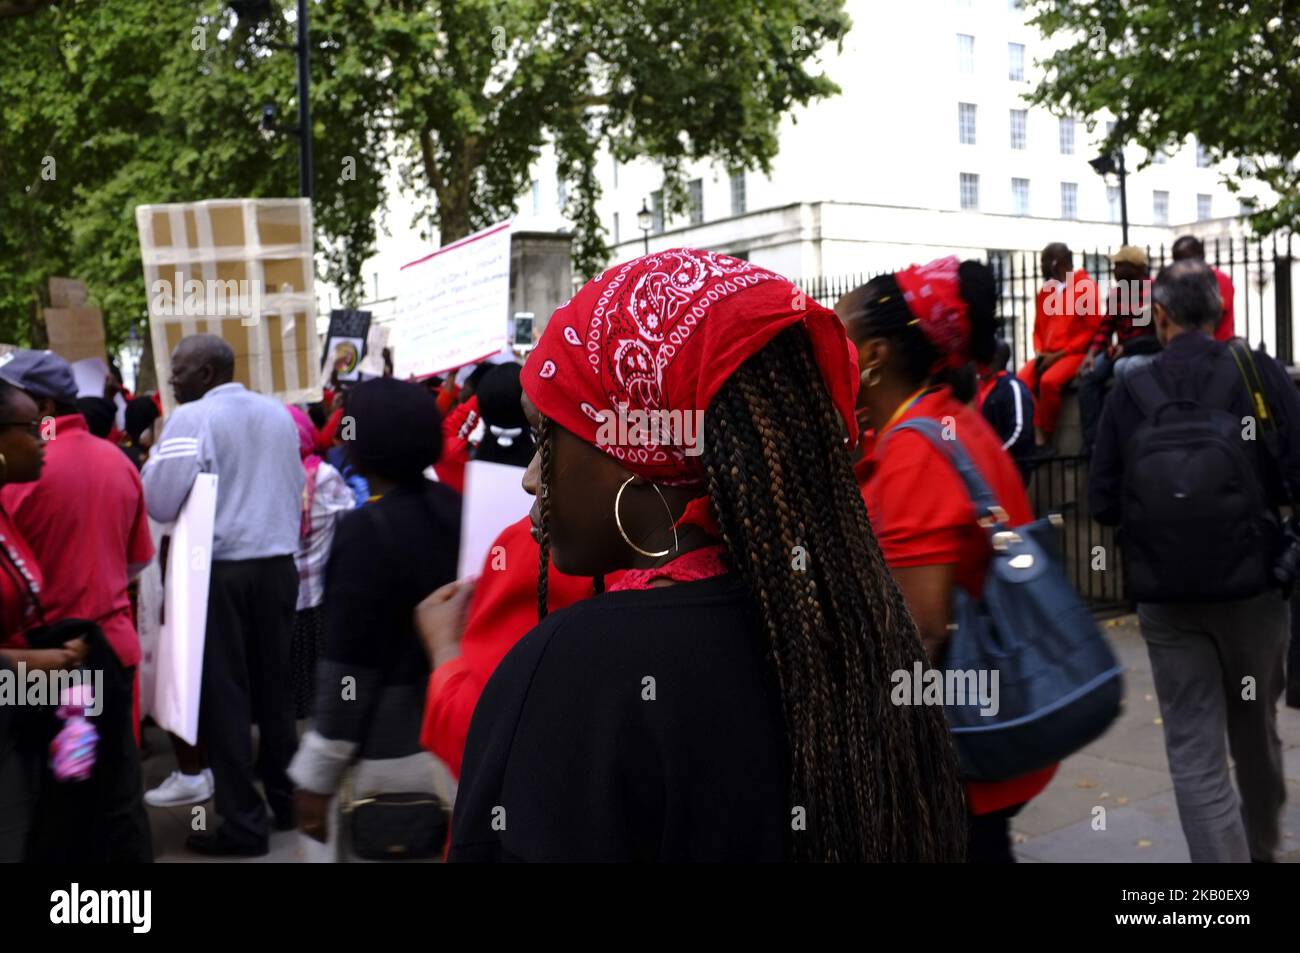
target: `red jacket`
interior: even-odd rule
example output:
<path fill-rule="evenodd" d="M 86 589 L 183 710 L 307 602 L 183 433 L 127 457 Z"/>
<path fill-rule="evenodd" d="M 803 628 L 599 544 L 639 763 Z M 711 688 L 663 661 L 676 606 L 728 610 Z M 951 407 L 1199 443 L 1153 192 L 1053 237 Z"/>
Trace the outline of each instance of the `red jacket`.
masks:
<path fill-rule="evenodd" d="M 468 438 L 479 422 L 477 398 L 476 395 L 459 405 L 443 418 L 443 445 L 441 455 L 434 468 L 439 480 L 464 495 L 465 469 L 470 459 L 472 448 Z"/>
<path fill-rule="evenodd" d="M 1221 270 L 1213 268 L 1222 300 L 1222 317 L 1214 335 L 1215 339 L 1219 341 L 1226 341 L 1233 337 L 1235 332 L 1234 302 L 1235 290 L 1230 277 Z"/>
<path fill-rule="evenodd" d="M 1037 293 L 1033 341 L 1035 352 L 1039 354 L 1060 350 L 1068 354 L 1085 354 L 1102 320 L 1104 307 L 1098 287 L 1085 270 L 1079 268 L 1066 283 L 1052 282 L 1041 287 Z"/>
<path fill-rule="evenodd" d="M 539 549 L 531 534 L 528 516 L 505 528 L 492 545 L 471 598 L 467 621 L 458 657 L 438 667 L 429 678 L 420 744 L 437 756 L 459 777 L 464 748 L 473 711 L 488 679 L 509 650 L 538 623 L 537 596 Z M 592 579 L 561 574 L 552 563 L 548 576 L 548 610 L 558 610 L 595 594 Z"/>

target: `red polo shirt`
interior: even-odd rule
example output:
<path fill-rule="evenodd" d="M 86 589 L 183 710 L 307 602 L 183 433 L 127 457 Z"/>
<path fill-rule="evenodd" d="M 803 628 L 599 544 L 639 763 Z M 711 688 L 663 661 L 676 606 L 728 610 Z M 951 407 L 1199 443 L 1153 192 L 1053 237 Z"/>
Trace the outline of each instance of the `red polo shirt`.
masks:
<path fill-rule="evenodd" d="M 954 433 L 1015 527 L 1034 519 L 1018 468 L 982 415 L 954 399 L 949 388 L 941 388 L 920 398 L 882 433 L 883 437 L 866 444 L 866 456 L 855 469 L 873 530 L 887 565 L 892 569 L 932 565 L 955 565 L 955 582 L 974 595 L 980 591 L 991 554 L 986 530 L 980 527 L 968 493 L 953 465 L 919 432 L 903 431 L 890 435 L 899 422 L 923 416 L 952 426 Z M 965 782 L 971 814 L 984 814 L 1027 801 L 1041 792 L 1056 773 L 1056 764 L 1024 776 L 997 782 Z"/>
<path fill-rule="evenodd" d="M 154 553 L 139 475 L 126 455 L 114 445 L 89 433 L 84 418 L 78 414 L 55 418 L 53 438 L 46 445 L 44 470 L 39 481 L 5 486 L 0 492 L 0 500 L 35 556 L 46 582 L 40 597 L 47 621 L 79 617 L 97 622 L 124 667 L 138 666 L 141 656 L 138 634 L 132 621 L 127 590 L 129 564 L 148 563 Z"/>
<path fill-rule="evenodd" d="M 43 581 L 41 569 L 29 547 L 7 512 L 0 508 L 0 579 L 0 647 L 27 647 L 21 633 L 40 623 L 33 596 L 43 599 Z"/>

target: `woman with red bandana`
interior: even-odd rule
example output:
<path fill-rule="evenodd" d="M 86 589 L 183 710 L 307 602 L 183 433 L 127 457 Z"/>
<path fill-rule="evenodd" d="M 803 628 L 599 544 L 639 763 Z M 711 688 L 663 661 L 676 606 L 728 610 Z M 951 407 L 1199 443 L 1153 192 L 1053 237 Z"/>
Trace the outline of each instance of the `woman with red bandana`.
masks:
<path fill-rule="evenodd" d="M 1073 259 L 1070 249 L 1062 243 L 1051 243 L 1043 250 L 1041 263 L 1045 283 L 1037 293 L 1033 339 L 1036 356 L 1019 370 L 1018 376 L 1035 395 L 1035 441 L 1040 446 L 1048 445 L 1055 430 L 1061 408 L 1063 390 L 1075 377 L 1104 315 L 1097 285 L 1083 268 L 1071 273 Z"/>
<path fill-rule="evenodd" d="M 963 804 L 953 751 L 941 710 L 890 704 L 890 675 L 923 657 L 916 631 L 875 544 L 850 468 L 857 372 L 840 322 L 788 281 L 748 262 L 696 250 L 674 249 L 615 266 L 592 280 L 554 315 L 524 370 L 525 411 L 540 440 L 524 484 L 537 498 L 531 515 L 540 547 L 539 624 L 509 652 L 484 689 L 469 731 L 453 825 L 450 860 L 958 860 L 964 856 Z M 607 592 L 547 615 L 546 570 L 550 557 L 564 573 L 595 576 L 626 570 Z"/>
<path fill-rule="evenodd" d="M 857 352 L 862 384 L 858 397 L 866 423 L 874 432 L 857 471 L 876 538 L 899 586 L 933 665 L 942 663 L 955 586 L 978 595 L 991 552 L 964 484 L 950 462 L 920 432 L 894 429 L 903 422 L 922 416 L 937 421 L 965 450 L 1015 526 L 1031 521 L 1032 514 L 1017 467 L 981 414 L 956 397 L 946 381 L 950 372 L 972 361 L 987 363 L 994 351 L 996 289 L 992 272 L 982 263 L 949 258 L 876 278 L 852 294 L 839 310 Z M 1056 768 L 1052 766 L 1029 776 L 996 783 L 967 782 L 970 858 L 973 862 L 1012 862 L 1008 819 L 1047 785 Z"/>

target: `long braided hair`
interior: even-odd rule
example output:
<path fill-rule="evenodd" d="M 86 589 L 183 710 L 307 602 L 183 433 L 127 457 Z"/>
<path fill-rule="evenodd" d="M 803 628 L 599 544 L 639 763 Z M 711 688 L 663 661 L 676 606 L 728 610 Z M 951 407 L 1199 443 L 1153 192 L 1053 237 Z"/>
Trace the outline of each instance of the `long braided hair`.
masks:
<path fill-rule="evenodd" d="M 734 570 L 745 580 L 757 607 L 790 744 L 789 806 L 806 812 L 807 828 L 789 834 L 789 856 L 805 861 L 960 861 L 965 855 L 965 807 L 953 746 L 940 707 L 892 705 L 889 676 L 925 658 L 915 627 L 875 541 L 844 444 L 844 427 L 827 393 L 803 331 L 797 325 L 781 333 L 730 377 L 706 411 L 703 456 L 708 490 Z M 549 426 L 541 432 L 541 563 L 539 579 L 539 617 L 545 614 L 549 534 L 546 486 L 550 476 Z"/>

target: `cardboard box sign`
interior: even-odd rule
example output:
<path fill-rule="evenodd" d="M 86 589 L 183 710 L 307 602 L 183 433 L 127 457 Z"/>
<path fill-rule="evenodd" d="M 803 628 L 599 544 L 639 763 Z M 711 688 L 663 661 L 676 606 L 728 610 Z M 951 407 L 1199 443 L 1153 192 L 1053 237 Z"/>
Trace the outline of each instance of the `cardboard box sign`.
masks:
<path fill-rule="evenodd" d="M 50 350 L 61 356 L 70 363 L 89 358 L 106 359 L 105 334 L 102 315 L 98 308 L 83 307 L 47 308 L 43 313 L 46 324 Z"/>
<path fill-rule="evenodd" d="M 87 289 L 84 282 L 76 279 L 57 277 L 50 277 L 49 282 L 49 296 L 51 308 L 73 308 L 83 306 L 87 299 Z"/>
<path fill-rule="evenodd" d="M 309 199 L 230 199 L 136 207 L 156 369 L 163 394 L 164 414 L 172 409 L 174 397 L 165 382 L 170 378 L 170 355 L 182 338 L 199 332 L 222 336 L 235 352 L 235 379 L 251 389 L 289 403 L 320 400 L 321 345 L 316 330 L 312 213 Z"/>

